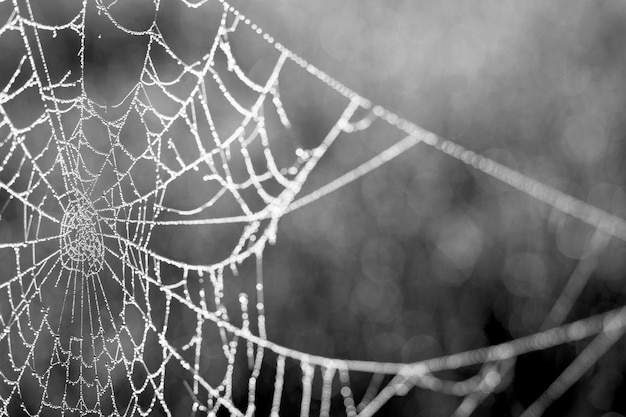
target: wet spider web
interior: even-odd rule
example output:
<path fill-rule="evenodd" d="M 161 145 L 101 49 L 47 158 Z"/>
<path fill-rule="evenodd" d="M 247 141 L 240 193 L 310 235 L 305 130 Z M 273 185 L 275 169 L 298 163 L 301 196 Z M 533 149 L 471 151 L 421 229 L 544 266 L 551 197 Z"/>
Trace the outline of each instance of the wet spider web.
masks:
<path fill-rule="evenodd" d="M 326 358 L 284 347 L 269 340 L 265 323 L 263 260 L 265 246 L 274 242 L 281 217 L 351 183 L 421 143 L 438 150 L 596 228 L 595 245 L 602 246 L 611 236 L 626 241 L 625 221 L 428 131 L 367 100 L 288 49 L 225 1 L 215 37 L 206 40 L 205 53 L 195 61 L 177 55 L 154 18 L 140 30 L 120 19 L 117 1 L 85 1 L 71 20 L 58 26 L 41 23 L 31 0 L 4 2 L 0 38 L 19 45 L 17 58 L 0 91 L 0 188 L 2 192 L 0 260 L 5 275 L 0 284 L 0 409 L 3 415 L 255 415 L 258 383 L 261 372 L 274 372 L 270 415 L 281 415 L 288 365 L 300 369 L 300 415 L 311 414 L 313 391 L 319 389 L 319 415 L 371 416 L 392 398 L 417 387 L 463 398 L 456 415 L 469 415 L 482 400 L 504 382 L 516 356 L 595 336 L 588 346 L 525 413 L 538 416 L 608 350 L 626 330 L 626 310 L 619 309 L 568 324 L 561 324 L 582 283 L 575 273 L 539 333 L 494 346 L 413 363 L 387 363 Z M 96 18 L 106 22 L 110 30 L 146 38 L 141 70 L 122 99 L 110 103 L 92 97 L 85 76 L 87 50 L 103 35 L 87 31 Z M 317 79 L 321 88 L 331 89 L 344 103 L 334 123 L 314 147 L 306 148 L 283 146 L 293 126 L 279 93 L 285 66 Z M 301 192 L 310 175 L 335 141 L 367 130 L 379 123 L 406 136 L 359 166 L 307 194 Z M 165 249 L 154 242 L 167 239 L 171 229 L 200 230 L 221 243 L 210 262 L 194 263 L 184 249 Z M 253 76 L 241 67 L 232 38 L 244 30 L 264 43 L 267 65 Z M 77 38 L 79 65 L 73 68 L 55 68 L 45 45 L 60 35 Z M 437 372 L 484 364 L 476 376 L 464 381 L 443 380 Z M 182 411 L 167 392 L 173 384 L 183 384 L 189 406 Z M 354 391 L 350 379 L 356 373 L 367 375 L 370 384 L 364 393 Z M 237 275 L 248 284 L 232 294 L 228 283 Z M 182 2 L 180 7 L 201 8 L 205 3 Z M 23 112 L 24 99 L 34 111 Z M 236 240 L 222 239 L 235 230 Z"/>

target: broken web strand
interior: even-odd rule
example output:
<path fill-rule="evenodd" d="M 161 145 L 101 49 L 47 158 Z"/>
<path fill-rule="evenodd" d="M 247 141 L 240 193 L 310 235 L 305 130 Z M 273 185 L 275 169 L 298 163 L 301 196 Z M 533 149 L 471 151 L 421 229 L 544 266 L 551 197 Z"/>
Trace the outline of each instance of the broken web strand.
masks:
<path fill-rule="evenodd" d="M 465 396 L 462 401 L 453 413 L 451 417 L 463 417 L 470 416 L 483 401 L 490 395 L 505 384 L 506 378 L 513 369 L 515 365 L 515 359 L 510 359 L 493 364 L 486 364 L 481 370 L 479 375 L 480 379 L 472 391 Z"/>
<path fill-rule="evenodd" d="M 380 387 L 384 379 L 385 375 L 376 373 L 372 376 L 369 384 L 364 395 L 359 403 L 356 407 L 357 411 L 360 412 L 375 398 L 380 389 Z"/>

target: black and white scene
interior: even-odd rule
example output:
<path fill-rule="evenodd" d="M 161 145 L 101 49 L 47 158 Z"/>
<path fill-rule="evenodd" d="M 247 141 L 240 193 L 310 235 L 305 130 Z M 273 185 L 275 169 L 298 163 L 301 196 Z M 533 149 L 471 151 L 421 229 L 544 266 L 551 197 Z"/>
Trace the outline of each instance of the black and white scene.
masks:
<path fill-rule="evenodd" d="M 626 31 L 626 0 L 0 0 L 0 417 L 46 417 L 298 417 L 622 417 L 626 416 Z"/>

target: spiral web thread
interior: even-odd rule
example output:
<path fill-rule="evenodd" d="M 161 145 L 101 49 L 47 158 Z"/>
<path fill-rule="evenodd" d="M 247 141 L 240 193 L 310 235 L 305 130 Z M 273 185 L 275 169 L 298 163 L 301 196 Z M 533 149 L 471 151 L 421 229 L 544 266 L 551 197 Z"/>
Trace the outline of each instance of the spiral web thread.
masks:
<path fill-rule="evenodd" d="M 274 242 L 277 223 L 284 214 L 298 209 L 354 181 L 422 142 L 596 228 L 592 246 L 599 251 L 611 237 L 626 240 L 625 221 L 425 130 L 366 99 L 287 49 L 225 1 L 220 26 L 201 60 L 189 64 L 175 54 L 155 22 L 143 33 L 126 28 L 109 11 L 117 2 L 84 1 L 82 9 L 68 24 L 53 27 L 36 22 L 30 0 L 15 0 L 0 28 L 0 39 L 15 36 L 23 43 L 24 54 L 0 92 L 0 188 L 4 196 L 0 216 L 18 213 L 12 223 L 21 227 L 1 229 L 0 260 L 6 277 L 0 284 L 0 414 L 22 413 L 33 415 L 126 415 L 175 414 L 165 392 L 172 374 L 184 381 L 195 415 L 215 415 L 222 410 L 236 417 L 255 413 L 257 382 L 263 367 L 272 361 L 275 371 L 271 416 L 280 415 L 288 363 L 301 367 L 301 416 L 310 414 L 314 379 L 322 377 L 320 416 L 338 413 L 336 402 L 332 402 L 333 383 L 340 386 L 343 414 L 371 416 L 392 397 L 404 395 L 415 386 L 463 398 L 454 415 L 467 415 L 504 381 L 516 356 L 595 336 L 594 340 L 525 413 L 537 416 L 587 370 L 625 332 L 626 308 L 567 324 L 561 324 L 589 274 L 576 269 L 541 332 L 498 345 L 413 363 L 390 363 L 346 360 L 316 356 L 277 345 L 266 338 L 263 293 L 263 252 L 266 244 Z M 279 93 L 280 73 L 287 64 L 306 72 L 344 98 L 344 110 L 318 146 L 291 154 L 289 163 L 280 163 L 266 124 L 266 114 L 272 113 L 286 132 L 292 127 Z M 84 80 L 87 8 L 94 7 L 120 31 L 149 38 L 139 81 L 122 101 L 112 106 L 97 103 L 88 96 Z M 368 129 L 379 120 L 407 136 L 365 163 L 305 196 L 299 194 L 310 173 L 336 139 Z M 217 225 L 239 225 L 241 235 L 227 257 L 211 264 L 188 263 L 183 256 L 164 254 L 149 246 L 154 233 L 176 227 L 207 227 Z M 272 70 L 261 83 L 248 77 L 237 63 L 236 52 L 228 37 L 238 31 L 248 31 L 261 38 L 275 55 Z M 69 70 L 59 78 L 49 70 L 42 40 L 66 30 L 79 35 L 81 71 Z M 226 280 L 248 259 L 255 264 L 254 290 L 238 294 L 239 309 L 227 308 Z M 202 204 L 190 209 L 177 208 L 167 196 L 170 190 L 185 180 L 204 184 Z M 206 90 L 218 91 L 238 123 L 227 135 L 219 127 Z M 26 123 L 11 113 L 11 104 L 34 91 L 43 104 L 42 112 Z M 215 382 L 206 374 L 209 334 L 217 337 L 224 373 Z M 247 359 L 247 400 L 243 406 L 234 399 L 234 374 L 243 351 Z M 478 375 L 462 382 L 440 379 L 435 373 L 484 363 Z M 134 116 L 141 126 L 139 151 L 124 141 L 121 132 Z M 349 377 L 356 372 L 371 375 L 371 384 L 361 399 L 353 394 Z M 183 340 L 175 335 L 174 311 L 192 318 L 194 331 Z M 166 80 L 160 77 L 154 57 L 156 50 L 166 55 L 178 73 Z M 230 199 L 239 210 L 224 216 L 210 215 L 223 199 Z M 227 86 L 225 78 L 236 78 L 249 100 L 244 105 Z M 105 136 L 94 143 L 86 126 L 93 122 L 104 128 Z M 231 171 L 236 159 L 243 165 L 247 177 L 239 181 Z M 181 7 L 199 8 L 206 4 L 182 1 Z M 187 134 L 174 140 L 174 130 L 183 128 Z M 253 157 L 254 151 L 263 157 L 262 169 Z M 138 175 L 139 169 L 150 171 L 150 178 Z M 366 114 L 354 121 L 356 112 Z"/>

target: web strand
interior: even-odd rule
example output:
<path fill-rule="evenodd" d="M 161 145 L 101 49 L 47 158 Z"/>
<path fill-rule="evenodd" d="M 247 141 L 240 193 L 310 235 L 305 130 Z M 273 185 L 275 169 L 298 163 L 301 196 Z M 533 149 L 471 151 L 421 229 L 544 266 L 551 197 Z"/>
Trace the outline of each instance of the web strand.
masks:
<path fill-rule="evenodd" d="M 14 0 L 12 10 L 0 27 L 0 39 L 17 34 L 23 53 L 0 92 L 0 160 L 1 222 L 19 225 L 0 244 L 0 255 L 10 271 L 0 283 L 0 350 L 8 356 L 0 365 L 0 414 L 8 415 L 17 408 L 31 415 L 77 413 L 103 416 L 176 414 L 171 398 L 185 392 L 189 412 L 215 416 L 222 410 L 234 416 L 251 416 L 258 412 L 259 389 L 269 365 L 274 371 L 269 413 L 277 417 L 290 401 L 292 374 L 299 374 L 299 414 L 304 417 L 314 414 L 319 389 L 319 415 L 372 416 L 394 397 L 406 395 L 415 387 L 464 398 L 456 415 L 468 415 L 503 382 L 518 356 L 593 337 L 590 344 L 524 414 L 538 416 L 586 372 L 626 331 L 625 307 L 562 324 L 589 277 L 592 268 L 582 261 L 554 305 L 543 327 L 536 333 L 491 346 L 408 363 L 355 360 L 314 355 L 273 342 L 266 322 L 264 249 L 276 241 L 279 221 L 286 215 L 327 197 L 405 154 L 421 151 L 420 142 L 596 229 L 592 246 L 601 251 L 613 237 L 626 241 L 625 220 L 415 125 L 355 92 L 286 47 L 225 1 L 215 1 L 223 8 L 214 35 L 206 39 L 201 56 L 192 63 L 182 57 L 159 25 L 160 1 L 153 1 L 154 12 L 143 30 L 129 27 L 117 12 L 118 2 L 88 1 L 65 24 L 41 24 L 30 0 Z M 107 103 L 87 90 L 86 62 L 90 20 L 122 35 L 145 39 L 140 71 L 118 102 Z M 293 67 L 337 95 L 342 107 L 313 147 L 292 152 L 278 149 L 283 136 L 288 138 L 294 126 L 280 91 L 288 91 L 285 67 Z M 302 191 L 337 141 L 369 131 L 378 122 L 394 133 L 407 135 L 362 163 L 302 196 Z M 223 238 L 216 226 L 237 227 L 236 238 L 222 258 L 206 260 L 178 248 L 165 249 L 156 241 L 189 226 L 218 241 Z M 241 64 L 234 38 L 246 30 L 267 45 L 269 70 L 261 77 Z M 65 67 L 57 74 L 47 49 L 47 41 L 67 32 L 79 38 L 79 71 Z M 42 109 L 30 109 L 26 123 L 16 116 L 15 103 L 34 90 Z M 446 380 L 437 373 L 482 365 L 477 375 L 461 381 Z M 368 385 L 362 394 L 356 387 L 354 373 L 367 374 Z M 240 293 L 229 294 L 240 268 L 245 275 Z M 181 1 L 181 7 L 202 8 L 208 1 Z M 167 391 L 173 385 L 183 387 L 173 394 Z M 353 121 L 360 111 L 367 116 Z"/>

